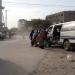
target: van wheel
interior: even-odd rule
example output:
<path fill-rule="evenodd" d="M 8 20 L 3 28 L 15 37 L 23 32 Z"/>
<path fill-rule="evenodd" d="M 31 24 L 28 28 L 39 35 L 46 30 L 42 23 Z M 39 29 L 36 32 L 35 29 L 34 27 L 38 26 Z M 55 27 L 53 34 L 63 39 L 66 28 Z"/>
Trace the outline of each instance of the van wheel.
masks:
<path fill-rule="evenodd" d="M 65 42 L 64 40 L 64 45 L 63 45 L 65 50 L 69 51 L 71 49 L 71 45 L 69 41 L 67 39 Z"/>

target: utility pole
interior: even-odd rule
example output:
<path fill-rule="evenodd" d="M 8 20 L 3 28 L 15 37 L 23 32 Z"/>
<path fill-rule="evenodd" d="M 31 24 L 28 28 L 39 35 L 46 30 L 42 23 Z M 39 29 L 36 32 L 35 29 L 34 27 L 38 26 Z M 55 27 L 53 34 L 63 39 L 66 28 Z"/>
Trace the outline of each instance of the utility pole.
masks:
<path fill-rule="evenodd" d="M 5 27 L 4 16 L 3 11 L 2 13 L 2 22 L 4 27 Z"/>
<path fill-rule="evenodd" d="M 5 25 L 7 28 L 7 11 L 9 10 L 5 10 L 5 15 L 6 13 L 5 20 Z"/>

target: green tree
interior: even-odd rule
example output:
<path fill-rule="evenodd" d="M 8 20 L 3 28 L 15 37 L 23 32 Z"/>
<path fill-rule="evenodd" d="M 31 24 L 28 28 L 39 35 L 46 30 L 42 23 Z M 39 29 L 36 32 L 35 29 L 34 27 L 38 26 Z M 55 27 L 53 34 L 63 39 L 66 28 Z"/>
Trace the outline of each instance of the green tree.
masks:
<path fill-rule="evenodd" d="M 31 26 L 34 28 L 46 28 L 50 26 L 48 25 L 50 25 L 48 21 L 40 19 L 32 19 L 31 22 Z"/>

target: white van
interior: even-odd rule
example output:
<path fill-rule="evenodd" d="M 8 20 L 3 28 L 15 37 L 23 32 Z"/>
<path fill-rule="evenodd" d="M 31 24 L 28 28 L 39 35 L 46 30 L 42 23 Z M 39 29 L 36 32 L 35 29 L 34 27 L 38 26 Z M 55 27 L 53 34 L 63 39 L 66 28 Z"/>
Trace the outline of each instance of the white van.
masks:
<path fill-rule="evenodd" d="M 69 22 L 63 23 L 52 25 L 48 28 L 48 35 L 47 36 L 51 46 L 51 44 L 58 44 L 63 46 L 65 48 L 63 49 L 70 50 L 71 49 L 74 44 L 75 46 L 75 21 L 73 21 Z"/>

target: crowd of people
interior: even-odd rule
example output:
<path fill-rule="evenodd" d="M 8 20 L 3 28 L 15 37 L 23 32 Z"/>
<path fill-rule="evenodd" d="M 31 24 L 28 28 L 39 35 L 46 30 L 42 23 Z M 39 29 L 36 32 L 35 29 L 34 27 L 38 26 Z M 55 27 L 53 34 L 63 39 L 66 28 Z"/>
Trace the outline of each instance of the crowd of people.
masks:
<path fill-rule="evenodd" d="M 45 29 L 33 29 L 30 34 L 31 46 L 39 47 L 43 49 L 45 48 L 43 47 L 48 47 L 49 43 L 48 45 L 47 32 L 47 30 Z"/>

